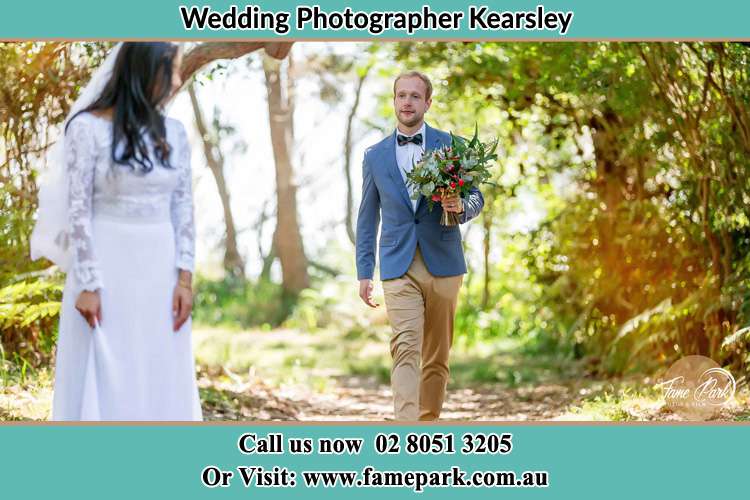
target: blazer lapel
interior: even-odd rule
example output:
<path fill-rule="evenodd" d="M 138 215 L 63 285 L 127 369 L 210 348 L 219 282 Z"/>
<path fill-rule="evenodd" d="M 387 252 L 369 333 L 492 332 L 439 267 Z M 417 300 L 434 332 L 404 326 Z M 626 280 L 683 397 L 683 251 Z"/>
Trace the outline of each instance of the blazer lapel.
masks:
<path fill-rule="evenodd" d="M 396 154 L 396 134 L 395 130 L 390 139 L 386 143 L 384 152 L 385 156 L 385 161 L 388 166 L 389 172 L 397 188 L 401 193 L 402 197 L 407 204 L 411 212 L 413 209 L 412 201 L 398 165 Z"/>

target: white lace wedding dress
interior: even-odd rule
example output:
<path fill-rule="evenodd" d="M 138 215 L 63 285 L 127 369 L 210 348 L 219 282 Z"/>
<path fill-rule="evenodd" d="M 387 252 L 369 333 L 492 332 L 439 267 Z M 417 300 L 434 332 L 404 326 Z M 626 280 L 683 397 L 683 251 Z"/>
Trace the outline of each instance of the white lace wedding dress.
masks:
<path fill-rule="evenodd" d="M 161 421 L 201 420 L 202 416 L 196 382 L 189 319 L 178 332 L 173 332 L 172 299 L 179 269 L 194 270 L 194 229 L 189 144 L 182 123 L 167 118 L 167 139 L 172 149 L 170 156 L 171 170 L 155 162 L 152 172 L 143 174 L 111 161 L 112 122 L 105 118 L 83 112 L 70 123 L 65 140 L 65 160 L 69 175 L 70 240 L 73 262 L 65 283 L 59 329 L 52 420 Z M 93 331 L 74 306 L 80 291 L 100 289 L 102 318 L 100 326 Z"/>

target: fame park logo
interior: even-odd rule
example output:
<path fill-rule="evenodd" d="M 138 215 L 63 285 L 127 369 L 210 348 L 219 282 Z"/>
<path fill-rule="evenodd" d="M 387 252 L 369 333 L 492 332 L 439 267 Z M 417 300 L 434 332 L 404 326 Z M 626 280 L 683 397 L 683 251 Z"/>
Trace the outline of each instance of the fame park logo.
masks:
<path fill-rule="evenodd" d="M 722 368 L 714 361 L 706 356 L 692 355 L 680 359 L 671 366 L 662 379 L 656 386 L 662 389 L 666 406 L 674 412 L 687 420 L 708 420 L 716 416 L 725 405 L 732 401 L 736 391 L 736 381 L 730 372 Z"/>

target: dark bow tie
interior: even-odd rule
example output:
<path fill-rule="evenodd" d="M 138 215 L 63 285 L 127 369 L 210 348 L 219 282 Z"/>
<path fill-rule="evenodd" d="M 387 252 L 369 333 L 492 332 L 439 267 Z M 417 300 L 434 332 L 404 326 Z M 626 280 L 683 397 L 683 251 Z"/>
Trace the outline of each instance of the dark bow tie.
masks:
<path fill-rule="evenodd" d="M 410 137 L 399 134 L 397 134 L 397 142 L 399 146 L 403 146 L 410 142 L 416 145 L 421 145 L 423 141 L 422 140 L 422 133 L 418 133 Z"/>

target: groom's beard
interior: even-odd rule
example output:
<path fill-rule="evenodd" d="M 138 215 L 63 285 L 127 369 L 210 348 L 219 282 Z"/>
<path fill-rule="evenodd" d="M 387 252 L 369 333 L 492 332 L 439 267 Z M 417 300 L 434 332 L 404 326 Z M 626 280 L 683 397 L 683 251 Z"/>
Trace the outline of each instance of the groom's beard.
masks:
<path fill-rule="evenodd" d="M 406 119 L 400 111 L 397 115 L 398 122 L 408 128 L 414 127 L 422 121 L 424 115 L 419 115 L 415 113 L 410 118 Z"/>

